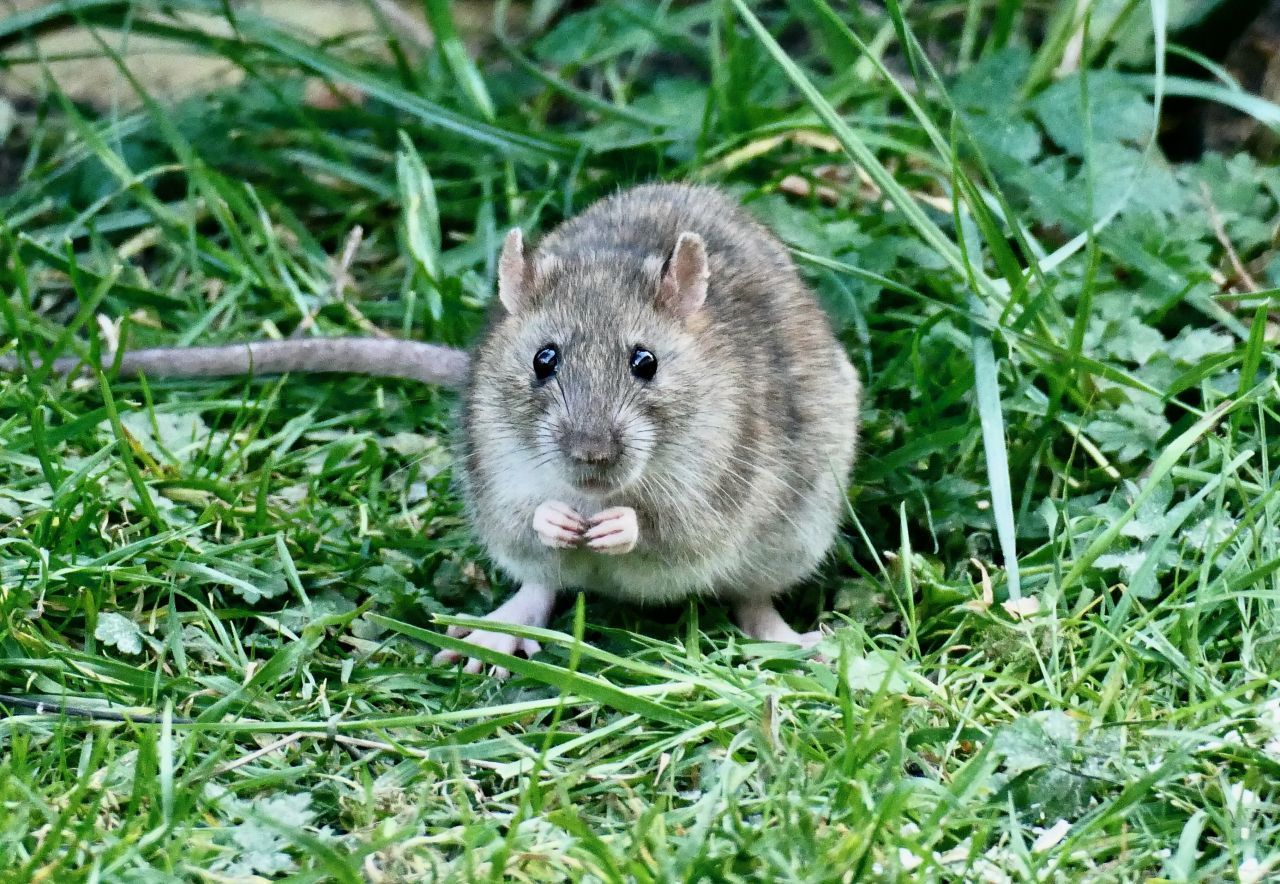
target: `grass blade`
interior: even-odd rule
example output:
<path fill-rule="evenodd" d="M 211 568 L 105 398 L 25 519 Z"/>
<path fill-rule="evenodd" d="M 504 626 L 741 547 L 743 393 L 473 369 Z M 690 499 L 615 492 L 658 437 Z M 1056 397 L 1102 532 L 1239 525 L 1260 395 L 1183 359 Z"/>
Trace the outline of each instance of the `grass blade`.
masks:
<path fill-rule="evenodd" d="M 1010 480 L 1007 447 L 997 368 L 991 336 L 976 323 L 971 323 L 970 331 L 974 370 L 974 382 L 994 518 L 1007 578 L 1009 597 L 1014 600 L 1021 598 L 1021 580 L 1016 544 L 1016 528 L 1014 520 L 1014 505 Z M 971 296 L 970 310 L 979 315 L 983 308 L 977 298 Z"/>

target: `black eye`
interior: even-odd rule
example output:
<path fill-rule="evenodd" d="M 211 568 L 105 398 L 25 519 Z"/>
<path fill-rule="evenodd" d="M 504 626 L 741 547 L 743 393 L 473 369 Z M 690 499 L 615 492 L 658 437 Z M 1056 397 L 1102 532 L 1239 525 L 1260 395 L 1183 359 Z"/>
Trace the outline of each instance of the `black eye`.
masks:
<path fill-rule="evenodd" d="M 633 376 L 641 380 L 650 381 L 655 375 L 658 363 L 656 357 L 648 350 L 638 346 L 632 353 L 630 361 L 630 369 Z"/>
<path fill-rule="evenodd" d="M 533 362 L 534 372 L 538 380 L 544 381 L 555 375 L 559 361 L 559 354 L 556 347 L 550 345 L 541 349 L 535 354 Z"/>

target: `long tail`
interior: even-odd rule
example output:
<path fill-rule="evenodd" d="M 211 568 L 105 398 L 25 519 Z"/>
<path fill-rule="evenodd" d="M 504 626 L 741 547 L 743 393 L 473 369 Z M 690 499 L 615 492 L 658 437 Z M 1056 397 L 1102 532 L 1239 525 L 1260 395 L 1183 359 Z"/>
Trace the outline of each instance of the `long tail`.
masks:
<path fill-rule="evenodd" d="M 340 337 L 277 341 L 256 341 L 218 346 L 182 348 L 159 348 L 127 351 L 120 360 L 120 373 L 130 376 L 140 375 L 174 378 L 202 378 L 247 375 L 271 375 L 287 373 L 350 373 L 385 378 L 399 378 L 452 388 L 460 387 L 464 383 L 469 367 L 469 356 L 465 351 L 427 343 L 377 338 Z M 53 363 L 54 372 L 65 375 L 74 371 L 84 363 L 77 358 L 60 358 Z M 13 357 L 0 357 L 0 371 L 16 372 L 21 368 Z"/>

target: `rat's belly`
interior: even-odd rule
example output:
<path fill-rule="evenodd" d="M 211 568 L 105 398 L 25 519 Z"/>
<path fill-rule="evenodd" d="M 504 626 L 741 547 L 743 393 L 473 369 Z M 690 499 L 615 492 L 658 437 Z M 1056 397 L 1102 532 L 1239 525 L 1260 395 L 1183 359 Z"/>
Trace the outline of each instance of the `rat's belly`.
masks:
<path fill-rule="evenodd" d="M 656 558 L 634 553 L 617 556 L 605 556 L 590 551 L 570 550 L 556 553 L 560 586 L 567 588 L 576 588 L 636 603 L 667 603 L 710 592 L 711 587 L 704 573 L 692 567 L 671 565 Z"/>

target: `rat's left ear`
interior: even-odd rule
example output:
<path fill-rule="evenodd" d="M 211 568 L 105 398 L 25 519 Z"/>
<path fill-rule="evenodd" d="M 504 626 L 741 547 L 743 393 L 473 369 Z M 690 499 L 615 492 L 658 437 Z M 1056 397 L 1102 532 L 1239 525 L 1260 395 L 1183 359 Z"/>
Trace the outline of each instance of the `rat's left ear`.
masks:
<path fill-rule="evenodd" d="M 703 305 L 707 292 L 709 274 L 706 250 L 702 237 L 690 231 L 681 232 L 667 262 L 658 286 L 657 301 L 660 306 L 682 319 L 691 315 Z"/>
<path fill-rule="evenodd" d="M 506 236 L 499 260 L 498 273 L 498 295 L 508 313 L 513 314 L 517 313 L 526 295 L 527 276 L 522 233 L 519 228 L 512 228 Z"/>

